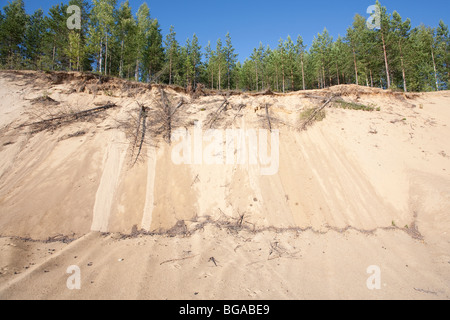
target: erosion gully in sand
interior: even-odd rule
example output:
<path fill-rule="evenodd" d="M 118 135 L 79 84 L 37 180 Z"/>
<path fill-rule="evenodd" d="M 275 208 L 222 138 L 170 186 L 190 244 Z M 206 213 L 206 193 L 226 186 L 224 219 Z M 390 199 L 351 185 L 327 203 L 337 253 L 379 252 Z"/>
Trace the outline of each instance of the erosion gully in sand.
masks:
<path fill-rule="evenodd" d="M 0 298 L 79 298 L 220 299 L 376 298 L 448 299 L 450 295 L 450 162 L 447 138 L 450 133 L 450 96 L 448 92 L 408 94 L 352 85 L 280 94 L 269 91 L 258 93 L 224 92 L 203 89 L 187 92 L 183 88 L 138 83 L 90 74 L 55 72 L 1 71 L 0 79 Z M 81 271 L 81 290 L 69 290 L 66 285 L 68 267 L 76 265 Z M 381 269 L 380 289 L 370 290 L 366 284 L 370 265 Z M 260 173 L 278 158 L 277 170 L 266 175 Z M 227 132 L 238 133 L 227 141 Z M 191 161 L 177 161 L 177 156 Z M 198 135 L 199 123 L 204 130 Z"/>

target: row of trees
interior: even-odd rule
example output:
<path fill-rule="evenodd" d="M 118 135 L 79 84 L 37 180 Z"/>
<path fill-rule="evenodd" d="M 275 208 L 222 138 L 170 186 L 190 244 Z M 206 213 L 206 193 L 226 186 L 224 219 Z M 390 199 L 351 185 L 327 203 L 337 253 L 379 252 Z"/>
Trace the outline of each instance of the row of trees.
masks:
<path fill-rule="evenodd" d="M 196 34 L 183 45 L 177 42 L 174 27 L 164 38 L 157 19 L 152 18 L 148 7 L 144 2 L 134 16 L 128 0 L 118 5 L 117 0 L 71 0 L 51 7 L 47 15 L 40 9 L 30 15 L 26 14 L 23 0 L 14 0 L 0 11 L 0 64 L 2 68 L 19 69 L 94 71 L 103 74 L 147 82 L 155 82 L 187 86 L 202 83 L 209 88 L 259 90 L 270 88 L 281 92 L 319 88 L 342 84 L 355 84 L 414 91 L 448 90 L 450 82 L 450 36 L 448 28 L 442 20 L 435 29 L 423 25 L 413 28 L 409 19 L 404 20 L 396 11 L 391 14 L 377 1 L 377 6 L 381 16 L 379 29 L 370 30 L 366 25 L 366 18 L 356 15 L 345 36 L 334 39 L 326 29 L 315 37 L 309 50 L 300 35 L 294 41 L 290 36 L 280 40 L 275 49 L 261 43 L 243 63 L 239 62 L 229 34 L 225 36 L 225 43 L 220 39 L 214 44 L 209 43 L 202 49 Z M 66 25 L 73 12 L 67 11 L 72 4 L 81 8 L 81 28 L 71 29 Z"/>

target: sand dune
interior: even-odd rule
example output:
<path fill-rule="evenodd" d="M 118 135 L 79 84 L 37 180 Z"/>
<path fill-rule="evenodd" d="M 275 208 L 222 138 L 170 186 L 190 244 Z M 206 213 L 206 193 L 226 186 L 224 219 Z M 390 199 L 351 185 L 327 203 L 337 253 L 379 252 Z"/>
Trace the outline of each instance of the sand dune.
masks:
<path fill-rule="evenodd" d="M 403 94 L 356 86 L 339 86 L 324 90 L 266 95 L 241 94 L 229 96 L 229 109 L 214 118 L 225 97 L 213 94 L 193 98 L 174 88 L 165 88 L 171 104 L 183 99 L 185 103 L 177 112 L 173 130 L 182 128 L 192 139 L 192 164 L 175 164 L 173 156 L 180 146 L 179 141 L 168 144 L 161 133 L 154 134 L 159 97 L 159 88 L 112 79 L 101 83 L 77 73 L 55 75 L 29 72 L 1 72 L 0 81 L 0 299 L 109 299 L 404 299 L 450 299 L 450 150 L 446 137 L 450 136 L 450 92 Z M 202 123 L 205 135 L 212 118 L 216 133 L 226 135 L 226 130 L 239 129 L 246 133 L 269 128 L 264 106 L 269 105 L 271 125 L 279 135 L 279 161 L 275 174 L 261 175 L 268 165 L 248 159 L 243 163 L 208 164 L 208 159 L 195 152 L 196 123 Z M 303 131 L 299 131 L 301 111 L 323 103 L 317 96 L 326 97 L 337 95 L 343 100 L 374 107 L 372 111 L 342 109 L 334 105 L 326 108 L 326 118 Z M 23 126 L 64 113 L 90 109 L 113 102 L 117 107 L 94 115 L 33 132 L 33 126 Z M 137 101 L 149 108 L 149 130 L 136 164 L 135 132 L 140 110 Z M 68 290 L 66 268 L 75 264 L 81 268 L 81 290 Z M 381 290 L 369 290 L 366 284 L 370 265 L 381 269 Z M 50 96 L 57 104 L 34 100 Z M 201 149 L 205 155 L 212 145 L 205 141 Z"/>

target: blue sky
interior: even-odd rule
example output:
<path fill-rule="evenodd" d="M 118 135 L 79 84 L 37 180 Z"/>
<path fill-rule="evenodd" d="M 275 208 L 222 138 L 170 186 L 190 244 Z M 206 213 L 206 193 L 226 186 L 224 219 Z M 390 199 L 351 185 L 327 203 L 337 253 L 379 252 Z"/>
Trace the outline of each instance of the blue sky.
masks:
<path fill-rule="evenodd" d="M 253 48 L 258 46 L 260 42 L 273 48 L 277 46 L 278 40 L 289 35 L 295 40 L 298 34 L 302 35 L 306 44 L 310 45 L 315 35 L 326 27 L 333 37 L 337 38 L 339 34 L 344 36 L 347 28 L 352 22 L 353 18 L 356 13 L 369 17 L 366 11 L 369 5 L 375 4 L 375 0 L 346 0 L 340 1 L 324 0 L 320 1 L 284 0 L 273 1 L 259 0 L 228 0 L 224 1 L 210 0 L 172 0 L 168 1 L 140 0 L 130 0 L 134 13 L 142 3 L 146 1 L 150 8 L 152 17 L 159 20 L 164 35 L 168 32 L 170 25 L 174 25 L 178 41 L 183 45 L 187 38 L 196 33 L 203 48 L 209 40 L 214 47 L 219 36 L 223 41 L 226 33 L 230 32 L 233 44 L 239 54 L 239 60 L 242 61 L 251 54 Z M 450 0 L 429 0 L 425 1 L 409 0 L 382 0 L 381 4 L 387 7 L 389 12 L 398 11 L 405 20 L 408 16 L 412 21 L 412 25 L 416 26 L 422 23 L 433 27 L 438 25 L 441 18 L 446 24 L 450 24 Z M 46 13 L 52 5 L 62 2 L 69 2 L 65 0 L 24 0 L 29 13 L 41 7 Z M 0 7 L 4 7 L 8 1 L 0 0 Z"/>

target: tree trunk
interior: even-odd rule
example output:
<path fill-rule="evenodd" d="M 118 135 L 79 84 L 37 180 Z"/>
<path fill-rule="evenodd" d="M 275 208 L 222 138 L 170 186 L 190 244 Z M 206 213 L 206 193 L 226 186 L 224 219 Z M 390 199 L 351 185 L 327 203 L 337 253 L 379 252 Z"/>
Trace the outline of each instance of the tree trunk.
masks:
<path fill-rule="evenodd" d="M 407 92 L 406 75 L 405 76 L 404 59 L 402 49 L 401 43 L 399 43 L 400 53 L 401 62 L 402 74 L 403 78 L 404 92 Z"/>
<path fill-rule="evenodd" d="M 438 79 L 437 74 L 437 70 L 435 60 L 433 46 L 431 46 L 432 61 L 433 61 L 434 72 L 436 84 L 436 91 L 439 91 Z"/>
<path fill-rule="evenodd" d="M 228 82 L 228 90 L 230 90 L 230 75 L 231 71 L 229 65 L 228 67 L 227 74 L 228 72 L 227 76 L 228 80 L 227 78 Z M 194 85 L 195 87 L 195 83 L 194 81 Z"/>
<path fill-rule="evenodd" d="M 291 90 L 294 91 L 295 91 L 294 75 L 293 69 L 291 69 Z"/>
<path fill-rule="evenodd" d="M 381 32 L 383 46 L 383 50 L 384 54 L 385 64 L 387 80 L 387 88 L 390 89 L 391 85 L 389 70 L 389 68 L 387 56 L 385 40 L 383 32 Z"/>
<path fill-rule="evenodd" d="M 81 37 L 80 40 L 78 47 L 77 60 L 77 71 L 82 71 L 81 68 L 81 56 L 80 58 L 81 54 L 80 52 L 81 48 Z"/>
<path fill-rule="evenodd" d="M 404 92 L 408 92 L 407 88 L 406 79 L 404 64 L 403 54 L 402 56 L 401 54 L 401 60 L 402 74 L 403 78 Z"/>
<path fill-rule="evenodd" d="M 53 48 L 52 64 L 52 70 L 54 70 L 55 61 L 56 51 L 56 45 L 54 45 Z M 11 68 L 13 68 L 12 64 L 13 58 L 11 54 L 11 56 Z"/>
<path fill-rule="evenodd" d="M 108 58 L 108 35 L 106 35 L 106 46 L 105 61 L 105 75 L 107 75 Z"/>
<path fill-rule="evenodd" d="M 102 57 L 103 59 L 102 55 L 103 51 L 102 48 L 103 50 L 103 44 L 101 39 L 100 45 L 99 60 L 99 69 L 98 69 L 101 75 L 102 73 L 102 64 L 103 62 Z"/>
<path fill-rule="evenodd" d="M 323 80 L 322 78 L 323 82 L 323 88 L 324 88 L 326 87 L 325 72 L 324 64 L 322 62 L 322 70 Z"/>
<path fill-rule="evenodd" d="M 352 45 L 354 60 L 355 71 L 356 81 L 356 85 L 359 85 L 358 73 L 357 62 L 356 57 L 356 53 L 354 48 Z"/>
<path fill-rule="evenodd" d="M 277 91 L 279 91 L 279 77 L 278 70 L 278 66 L 276 66 L 276 83 Z"/>
<path fill-rule="evenodd" d="M 136 61 L 135 76 L 135 80 L 136 82 L 139 81 L 139 64 L 140 62 L 138 58 Z"/>
<path fill-rule="evenodd" d="M 305 81 L 304 69 L 303 54 L 301 58 L 302 74 L 302 78 L 303 90 L 306 90 Z"/>
<path fill-rule="evenodd" d="M 173 84 L 172 83 L 172 57 L 170 57 L 169 60 L 169 85 Z"/>
<path fill-rule="evenodd" d="M 258 70 L 258 66 L 256 61 L 255 60 L 255 64 L 256 80 L 256 91 L 260 90 L 259 89 L 259 85 Z"/>
<path fill-rule="evenodd" d="M 122 79 L 123 77 L 123 58 L 124 44 L 124 40 L 122 40 L 121 43 L 121 49 L 120 60 L 119 75 Z"/>
<path fill-rule="evenodd" d="M 265 87 L 264 74 L 264 70 L 263 68 L 261 78 L 262 84 L 261 88 L 264 89 Z"/>
<path fill-rule="evenodd" d="M 219 63 L 219 67 L 218 80 L 218 90 L 221 90 L 221 67 Z"/>
<path fill-rule="evenodd" d="M 77 71 L 81 71 L 80 68 L 81 68 L 80 57 L 81 53 L 80 55 L 81 45 L 81 34 L 79 34 L 77 51 Z"/>
<path fill-rule="evenodd" d="M 72 41 L 69 40 L 69 50 L 70 54 L 69 61 L 69 71 L 72 71 L 72 52 L 73 54 L 72 47 Z"/>
<path fill-rule="evenodd" d="M 371 69 L 369 69 L 371 82 L 371 85 L 372 89 L 374 85 L 373 81 L 373 77 Z"/>
<path fill-rule="evenodd" d="M 337 79 L 338 85 L 340 85 L 340 83 L 339 70 L 338 65 L 336 61 L 336 65 Z"/>

